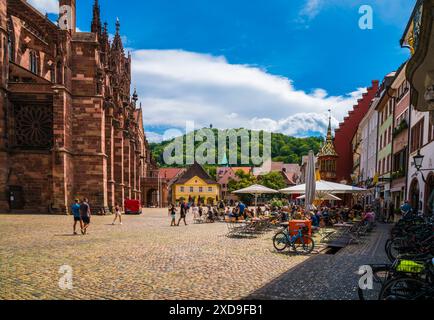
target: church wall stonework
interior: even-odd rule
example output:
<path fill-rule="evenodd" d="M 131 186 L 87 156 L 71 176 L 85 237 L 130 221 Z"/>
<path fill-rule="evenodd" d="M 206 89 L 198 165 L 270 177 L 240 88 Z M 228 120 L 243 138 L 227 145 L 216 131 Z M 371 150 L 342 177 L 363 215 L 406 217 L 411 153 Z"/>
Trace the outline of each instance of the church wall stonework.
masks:
<path fill-rule="evenodd" d="M 24 0 L 9 1 L 0 0 L 0 60 L 1 64 L 0 93 L 0 212 L 67 213 L 75 198 L 89 198 L 94 213 L 106 213 L 117 203 L 122 205 L 126 198 L 141 200 L 142 182 L 150 161 L 148 147 L 142 121 L 142 108 L 136 106 L 138 96 L 130 93 L 131 77 L 131 55 L 125 54 L 120 34 L 120 21 L 116 22 L 115 37 L 110 42 L 107 24 L 101 25 L 99 1 L 94 2 L 91 32 L 75 32 L 75 0 L 60 0 L 59 27 L 39 13 Z"/>

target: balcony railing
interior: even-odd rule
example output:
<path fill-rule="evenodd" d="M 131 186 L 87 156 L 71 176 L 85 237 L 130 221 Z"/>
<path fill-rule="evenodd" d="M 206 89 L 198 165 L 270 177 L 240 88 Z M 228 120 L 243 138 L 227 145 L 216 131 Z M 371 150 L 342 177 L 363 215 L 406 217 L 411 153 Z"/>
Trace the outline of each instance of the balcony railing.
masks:
<path fill-rule="evenodd" d="M 406 176 L 406 174 L 405 170 L 401 169 L 400 170 L 393 172 L 391 176 L 392 180 L 397 179 L 398 179 L 402 178 Z"/>
<path fill-rule="evenodd" d="M 408 123 L 404 118 L 396 128 L 394 128 L 393 133 L 393 137 L 395 137 L 399 135 L 402 132 L 408 129 L 409 128 Z"/>

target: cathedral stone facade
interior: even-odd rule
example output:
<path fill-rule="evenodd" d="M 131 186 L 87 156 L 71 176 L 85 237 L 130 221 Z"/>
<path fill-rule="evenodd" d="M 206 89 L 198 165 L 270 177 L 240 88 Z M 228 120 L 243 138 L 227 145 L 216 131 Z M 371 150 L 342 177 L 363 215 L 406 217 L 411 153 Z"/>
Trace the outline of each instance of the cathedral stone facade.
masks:
<path fill-rule="evenodd" d="M 59 0 L 59 19 L 56 25 L 24 0 L 0 0 L 0 197 L 0 211 L 66 213 L 75 198 L 88 197 L 95 213 L 106 213 L 117 203 L 122 204 L 125 199 L 136 199 L 142 201 L 142 182 L 152 164 L 143 125 L 141 108 L 136 105 L 138 98 L 136 92 L 130 94 L 131 76 L 131 56 L 125 54 L 120 34 L 120 24 L 117 20 L 114 38 L 110 42 L 107 24 L 102 25 L 98 0 L 94 4 L 91 32 L 76 32 L 76 0 Z"/>

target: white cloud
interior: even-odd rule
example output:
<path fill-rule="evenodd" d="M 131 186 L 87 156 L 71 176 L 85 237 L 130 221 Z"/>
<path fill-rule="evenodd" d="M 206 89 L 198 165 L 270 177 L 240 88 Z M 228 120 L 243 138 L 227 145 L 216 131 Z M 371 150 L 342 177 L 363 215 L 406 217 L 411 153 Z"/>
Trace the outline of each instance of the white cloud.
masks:
<path fill-rule="evenodd" d="M 300 12 L 300 15 L 305 16 L 310 19 L 312 19 L 318 15 L 320 11 L 323 1 L 321 0 L 307 0 L 306 4 L 304 6 Z"/>
<path fill-rule="evenodd" d="M 164 141 L 163 136 L 163 135 L 153 132 L 148 131 L 147 133 L 146 131 L 146 136 L 148 141 L 158 143 Z"/>
<path fill-rule="evenodd" d="M 300 113 L 278 120 L 267 119 L 269 118 L 261 119 L 255 118 L 250 121 L 250 127 L 255 129 L 282 133 L 291 136 L 296 136 L 301 137 L 310 136 L 312 132 L 319 132 L 324 134 L 329 123 L 329 116 L 325 113 L 320 114 L 312 113 Z M 337 127 L 340 123 L 334 118 L 332 118 L 332 126 Z"/>
<path fill-rule="evenodd" d="M 308 28 L 308 23 L 320 14 L 321 14 L 321 11 L 331 6 L 355 10 L 356 13 L 361 5 L 369 5 L 373 7 L 374 19 L 381 19 L 383 22 L 397 26 L 402 28 L 402 25 L 406 23 L 409 18 L 415 1 L 401 0 L 373 0 L 369 1 L 363 0 L 305 0 L 304 4 L 300 11 L 296 22 L 303 25 Z"/>
<path fill-rule="evenodd" d="M 38 10 L 43 13 L 51 13 L 58 14 L 59 12 L 59 5 L 58 0 L 28 0 L 28 2 Z"/>
<path fill-rule="evenodd" d="M 303 136 L 312 131 L 325 133 L 328 122 L 328 109 L 332 109 L 334 126 L 338 124 L 357 101 L 365 90 L 362 88 L 343 96 L 329 96 L 325 90 L 318 88 L 309 93 L 296 89 L 290 79 L 270 74 L 254 66 L 229 64 L 225 58 L 179 50 L 138 50 L 132 52 L 133 62 L 133 85 L 137 87 L 143 105 L 145 126 L 161 126 L 185 129 L 186 121 L 194 121 L 197 128 L 207 127 L 211 124 L 217 128 L 237 128 L 241 127 L 281 132 L 292 135 Z M 162 137 L 152 135 L 156 140 Z"/>

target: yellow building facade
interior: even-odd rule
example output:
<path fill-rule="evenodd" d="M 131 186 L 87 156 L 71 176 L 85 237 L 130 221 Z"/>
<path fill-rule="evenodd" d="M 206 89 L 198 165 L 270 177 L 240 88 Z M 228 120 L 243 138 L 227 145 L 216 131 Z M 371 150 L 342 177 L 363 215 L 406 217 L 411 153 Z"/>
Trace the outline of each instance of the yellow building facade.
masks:
<path fill-rule="evenodd" d="M 213 179 L 207 173 L 199 164 L 195 163 L 181 176 L 172 184 L 172 203 L 178 203 L 182 200 L 187 201 L 193 201 L 196 205 L 197 203 L 215 205 L 220 199 L 220 185 Z"/>

